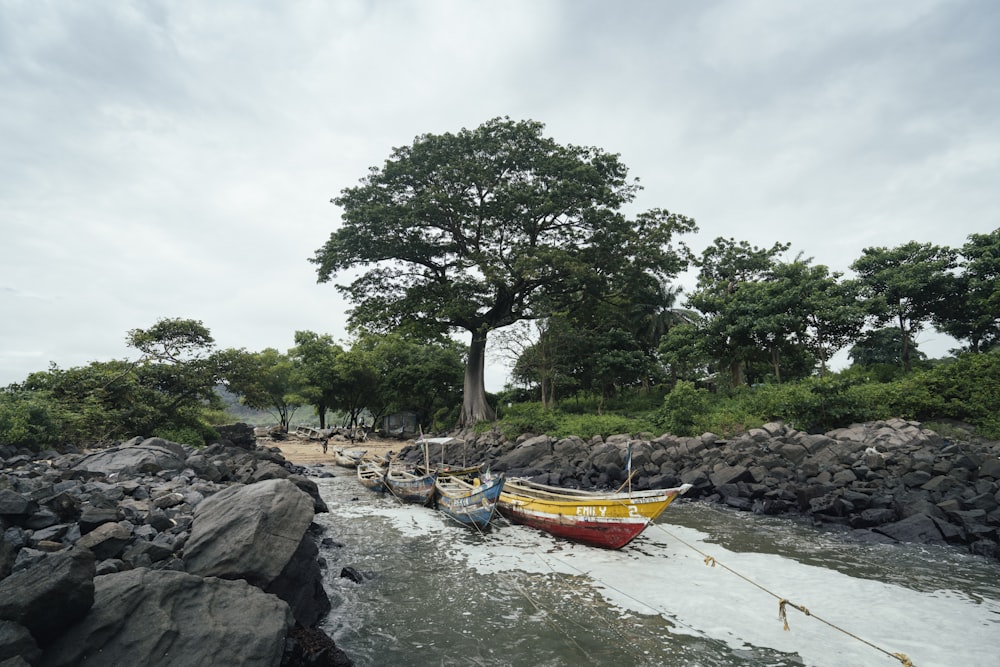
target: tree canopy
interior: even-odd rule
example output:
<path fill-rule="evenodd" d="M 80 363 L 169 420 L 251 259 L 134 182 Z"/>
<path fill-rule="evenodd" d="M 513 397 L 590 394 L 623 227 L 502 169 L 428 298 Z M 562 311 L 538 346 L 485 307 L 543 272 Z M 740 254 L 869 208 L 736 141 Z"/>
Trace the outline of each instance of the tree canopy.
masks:
<path fill-rule="evenodd" d="M 312 258 L 321 283 L 351 268 L 363 269 L 351 283 L 337 286 L 352 301 L 351 324 L 389 332 L 402 326 L 438 332 L 465 330 L 471 337 L 465 375 L 462 424 L 493 418 L 492 410 L 486 401 L 483 374 L 488 333 L 521 320 L 543 317 L 561 306 L 608 295 L 636 283 L 638 274 L 649 274 L 661 280 L 672 278 L 686 266 L 687 248 L 672 244 L 675 235 L 697 229 L 692 219 L 655 208 L 630 220 L 620 211 L 640 190 L 617 155 L 592 147 L 562 145 L 544 136 L 542 123 L 495 118 L 474 129 L 418 136 L 410 146 L 395 148 L 382 168 L 372 167 L 359 186 L 346 188 L 332 201 L 342 209 L 342 224 Z"/>
<path fill-rule="evenodd" d="M 901 361 L 904 369 L 909 371 L 911 367 L 911 352 L 915 335 L 944 307 L 949 296 L 954 294 L 955 278 L 950 272 L 957 264 L 957 253 L 952 249 L 925 243 L 910 242 L 893 248 L 877 247 L 865 248 L 851 267 L 857 273 L 861 293 L 873 322 L 878 327 L 893 322 L 900 331 L 902 344 Z"/>

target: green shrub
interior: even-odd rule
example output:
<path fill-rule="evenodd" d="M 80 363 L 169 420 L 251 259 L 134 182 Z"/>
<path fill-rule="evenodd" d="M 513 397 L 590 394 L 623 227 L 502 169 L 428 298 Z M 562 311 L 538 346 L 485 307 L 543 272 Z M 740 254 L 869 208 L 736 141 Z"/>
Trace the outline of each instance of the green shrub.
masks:
<path fill-rule="evenodd" d="M 598 434 L 605 438 L 611 435 L 627 433 L 635 433 L 651 430 L 653 426 L 644 420 L 613 414 L 585 414 L 583 415 L 564 415 L 556 429 L 549 434 L 554 437 L 561 438 L 574 435 L 586 440 Z"/>
<path fill-rule="evenodd" d="M 699 435 L 706 432 L 710 432 L 725 438 L 730 438 L 762 425 L 766 420 L 745 410 L 742 406 L 728 403 L 719 405 L 697 420 L 692 435 Z"/>
<path fill-rule="evenodd" d="M 501 433 L 509 439 L 514 439 L 521 434 L 526 433 L 542 434 L 555 432 L 559 425 L 559 414 L 554 410 L 546 409 L 539 403 L 525 403 L 521 404 L 514 404 L 504 411 L 504 416 L 500 422 Z"/>
<path fill-rule="evenodd" d="M 699 419 L 704 416 L 708 406 L 708 391 L 697 387 L 691 382 L 682 380 L 677 382 L 671 391 L 664 397 L 662 405 L 656 416 L 656 425 L 673 435 L 682 436 L 689 436 L 696 435 L 696 425 Z"/>
<path fill-rule="evenodd" d="M 58 405 L 48 399 L 42 393 L 22 392 L 0 392 L 0 445 L 23 447 L 36 451 L 60 444 L 61 432 Z"/>

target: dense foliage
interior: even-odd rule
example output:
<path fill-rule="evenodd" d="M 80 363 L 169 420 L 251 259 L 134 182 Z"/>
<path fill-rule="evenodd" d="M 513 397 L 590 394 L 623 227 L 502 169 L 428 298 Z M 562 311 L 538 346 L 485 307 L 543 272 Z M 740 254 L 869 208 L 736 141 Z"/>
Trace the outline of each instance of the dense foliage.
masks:
<path fill-rule="evenodd" d="M 402 328 L 440 334 L 463 331 L 470 336 L 464 383 L 462 424 L 492 419 L 492 407 L 485 401 L 484 364 L 488 334 L 522 320 L 542 318 L 563 310 L 590 323 L 603 315 L 623 315 L 636 288 L 675 277 L 686 265 L 686 248 L 673 246 L 673 236 L 696 229 L 691 219 L 654 208 L 631 219 L 620 213 L 640 189 L 617 156 L 594 147 L 562 145 L 543 135 L 542 123 L 496 118 L 472 130 L 417 137 L 411 146 L 395 148 L 382 168 L 373 167 L 360 185 L 344 189 L 334 201 L 342 211 L 342 223 L 313 258 L 321 282 L 355 267 L 361 269 L 351 283 L 338 287 L 352 301 L 351 323 L 387 332 Z M 612 359 L 592 382 L 614 382 L 620 373 L 634 374 L 634 369 L 617 369 L 624 360 Z"/>
<path fill-rule="evenodd" d="M 107 444 L 137 436 L 155 436 L 198 445 L 216 436 L 211 425 L 229 422 L 220 395 L 237 396 L 244 406 L 269 412 L 280 427 L 287 430 L 297 410 L 312 405 L 312 415 L 324 421 L 328 414 L 339 416 L 343 425 L 356 425 L 363 414 L 373 421 L 393 410 L 415 411 L 422 424 L 444 429 L 456 423 L 463 376 L 463 347 L 450 339 L 418 340 L 398 335 L 363 335 L 346 350 L 325 335 L 297 331 L 294 346 L 287 354 L 271 348 L 258 352 L 230 349 L 216 351 L 209 330 L 196 320 L 160 320 L 153 328 L 129 331 L 128 343 L 143 354 L 139 359 L 95 362 L 83 367 L 63 369 L 54 366 L 0 392 L 0 444 L 36 449 Z"/>
<path fill-rule="evenodd" d="M 507 435 L 522 433 L 546 433 L 556 437 L 575 435 L 585 438 L 613 433 L 670 433 L 689 437 L 708 432 L 727 437 L 775 420 L 784 421 L 803 431 L 822 432 L 854 423 L 896 417 L 934 423 L 961 422 L 975 428 L 982 437 L 1000 439 L 1000 350 L 982 354 L 966 353 L 944 363 L 882 381 L 859 366 L 835 373 L 778 384 L 763 384 L 726 391 L 711 391 L 687 381 L 678 381 L 670 390 L 639 392 L 606 405 L 599 415 L 596 395 L 569 398 L 554 409 L 544 409 L 539 402 L 513 403 L 501 412 L 498 428 Z M 500 395 L 501 404 L 511 396 Z"/>
<path fill-rule="evenodd" d="M 736 239 L 718 238 L 697 257 L 674 237 L 697 229 L 691 219 L 656 209 L 628 218 L 620 212 L 640 191 L 617 156 L 599 149 L 560 145 L 543 135 L 541 123 L 494 119 L 473 130 L 419 137 L 334 200 L 343 211 L 343 223 L 313 258 L 321 282 L 350 268 L 361 269 L 353 283 L 339 287 L 354 303 L 350 344 L 314 332 L 298 331 L 288 351 L 216 350 L 209 330 L 200 321 L 168 318 L 126 336 L 138 359 L 102 361 L 69 370 L 54 366 L 0 392 L 0 443 L 34 448 L 107 442 L 144 434 L 197 443 L 213 436 L 211 424 L 224 421 L 218 390 L 223 386 L 247 406 L 269 411 L 284 429 L 299 409 L 326 426 L 337 418 L 344 426 L 400 411 L 413 411 L 424 428 L 442 430 L 490 418 L 498 407 L 502 430 L 585 436 L 618 432 L 734 433 L 778 418 L 810 432 L 885 417 L 965 421 L 992 438 L 1000 435 L 1000 230 L 971 235 L 960 249 L 919 242 L 863 249 L 850 278 L 800 255 L 788 259 L 789 243 L 760 248 Z M 486 396 L 482 376 L 488 334 L 508 360 L 513 384 L 496 397 Z M 916 335 L 930 326 L 950 335 L 962 345 L 948 359 L 930 360 L 916 346 Z M 698 282 L 688 295 L 669 282 L 693 263 Z M 851 368 L 831 374 L 829 363 L 837 352 L 846 352 Z M 472 334 L 467 347 L 447 337 L 458 329 Z"/>

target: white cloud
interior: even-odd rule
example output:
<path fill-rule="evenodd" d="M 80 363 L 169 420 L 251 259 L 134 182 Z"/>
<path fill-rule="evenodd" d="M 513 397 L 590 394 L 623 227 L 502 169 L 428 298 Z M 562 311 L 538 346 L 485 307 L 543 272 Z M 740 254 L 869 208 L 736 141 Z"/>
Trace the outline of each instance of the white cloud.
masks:
<path fill-rule="evenodd" d="M 688 242 L 698 251 L 720 235 L 764 246 L 779 241 L 841 271 L 869 245 L 893 246 L 911 239 L 960 246 L 968 235 L 1000 227 L 1000 136 L 997 40 L 1000 10 L 991 2 L 843 2 L 820 6 L 795 1 L 635 2 L 614 4 L 592 0 L 481 2 L 116 2 L 4 2 L 0 14 L 0 281 L 0 385 L 21 380 L 31 371 L 126 356 L 124 333 L 168 316 L 201 318 L 223 347 L 288 349 L 298 328 L 344 336 L 345 305 L 331 284 L 317 285 L 310 258 L 337 223 L 337 210 L 328 200 L 421 133 L 455 131 L 501 115 L 543 121 L 555 140 L 617 151 L 645 187 L 637 208 L 663 207 L 695 217 L 703 230 Z M 491 369 L 491 389 L 500 388 L 502 372 Z"/>

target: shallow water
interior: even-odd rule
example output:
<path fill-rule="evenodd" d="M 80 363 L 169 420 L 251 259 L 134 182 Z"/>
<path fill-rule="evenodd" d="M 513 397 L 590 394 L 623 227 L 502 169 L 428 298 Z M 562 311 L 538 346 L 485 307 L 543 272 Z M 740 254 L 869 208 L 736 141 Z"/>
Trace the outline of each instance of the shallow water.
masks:
<path fill-rule="evenodd" d="M 459 526 L 439 513 L 366 491 L 348 472 L 338 469 L 338 477 L 316 480 L 331 512 L 316 517 L 330 539 L 344 545 L 320 547 L 328 566 L 325 582 L 334 609 L 322 626 L 358 666 L 393 665 L 627 666 L 802 665 L 902 665 L 891 653 L 905 653 L 917 667 L 954 666 L 1000 667 L 1000 563 L 947 550 L 915 546 L 854 544 L 837 533 L 825 533 L 781 519 L 727 511 L 693 502 L 678 501 L 651 527 L 623 550 L 609 551 L 558 540 L 536 530 L 503 522 L 484 535 Z M 780 597 L 808 609 L 812 616 L 787 608 L 788 632 L 778 617 Z M 345 565 L 367 574 L 360 585 L 338 575 Z M 716 566 L 706 565 L 705 554 L 714 557 Z"/>

